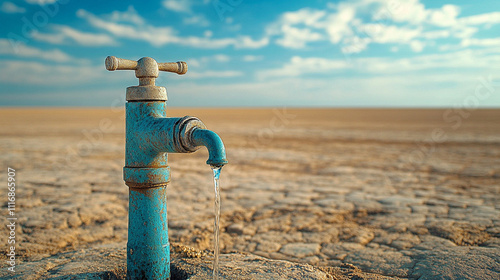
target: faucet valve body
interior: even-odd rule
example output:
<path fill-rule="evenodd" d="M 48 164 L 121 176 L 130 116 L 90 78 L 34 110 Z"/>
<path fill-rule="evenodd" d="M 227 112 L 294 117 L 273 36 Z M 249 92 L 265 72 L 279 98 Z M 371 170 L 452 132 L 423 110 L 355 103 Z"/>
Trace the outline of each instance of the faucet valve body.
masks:
<path fill-rule="evenodd" d="M 112 56 L 108 56 L 105 61 L 106 69 L 110 71 L 121 70 L 135 70 L 136 77 L 139 78 L 139 86 L 127 87 L 126 101 L 161 100 L 166 101 L 167 97 L 166 88 L 155 86 L 155 79 L 158 78 L 159 71 L 172 72 L 181 75 L 186 73 L 188 69 L 187 63 L 183 62 L 157 63 L 153 58 L 145 57 L 137 61 L 123 59 Z"/>
<path fill-rule="evenodd" d="M 170 168 L 168 164 L 168 153 L 186 153 L 193 152 L 201 146 L 206 146 L 209 152 L 207 163 L 213 166 L 221 166 L 227 163 L 224 145 L 218 135 L 211 131 L 197 118 L 188 116 L 180 118 L 166 117 L 166 102 L 167 98 L 166 89 L 155 85 L 155 80 L 158 76 L 159 71 L 173 72 L 179 74 L 184 74 L 188 71 L 186 62 L 164 63 L 157 63 L 153 58 L 145 57 L 137 61 L 128 60 L 109 56 L 105 60 L 106 69 L 110 71 L 119 70 L 135 70 L 136 77 L 139 78 L 139 85 L 128 87 L 126 93 L 126 146 L 125 164 L 123 175 L 124 180 L 129 189 L 129 220 L 127 250 L 127 279 L 170 279 L 170 248 L 168 234 L 166 188 L 170 180 Z"/>

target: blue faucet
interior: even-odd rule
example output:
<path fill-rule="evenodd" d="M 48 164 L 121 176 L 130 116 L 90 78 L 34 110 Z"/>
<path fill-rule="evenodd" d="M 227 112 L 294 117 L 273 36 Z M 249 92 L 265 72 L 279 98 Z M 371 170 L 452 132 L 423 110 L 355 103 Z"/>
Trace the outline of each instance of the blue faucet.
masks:
<path fill-rule="evenodd" d="M 125 183 L 129 188 L 129 216 L 127 254 L 127 279 L 170 279 L 170 248 L 168 237 L 166 188 L 170 180 L 170 169 L 167 161 L 169 153 L 185 153 L 194 152 L 199 146 L 206 146 L 210 155 L 206 163 L 214 167 L 221 167 L 227 163 L 224 144 L 218 134 L 206 129 L 205 125 L 196 117 L 166 118 L 166 102 L 167 98 L 166 89 L 155 85 L 155 81 L 160 71 L 184 74 L 188 71 L 186 62 L 164 63 L 157 63 L 153 58 L 145 57 L 137 61 L 128 60 L 109 56 L 105 60 L 106 69 L 110 71 L 119 70 L 135 70 L 135 74 L 139 81 L 139 85 L 128 87 L 126 93 L 126 150 L 125 165 L 123 174 Z"/>

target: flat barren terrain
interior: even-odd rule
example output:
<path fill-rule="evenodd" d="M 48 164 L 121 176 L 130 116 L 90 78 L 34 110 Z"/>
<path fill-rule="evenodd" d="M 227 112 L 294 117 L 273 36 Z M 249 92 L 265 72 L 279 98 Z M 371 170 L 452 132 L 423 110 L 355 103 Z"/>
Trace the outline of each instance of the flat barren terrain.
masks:
<path fill-rule="evenodd" d="M 223 168 L 221 176 L 222 209 L 221 224 L 221 252 L 248 252 L 268 258 L 302 262 L 324 267 L 338 267 L 347 263 L 369 272 L 385 276 L 414 279 L 500 279 L 500 110 L 330 109 L 218 109 L 176 108 L 167 111 L 168 116 L 196 116 L 222 137 L 226 146 L 229 164 Z M 26 265 L 65 252 L 124 242 L 127 238 L 128 189 L 121 178 L 124 161 L 124 111 L 113 109 L 33 109 L 0 109 L 0 159 L 4 170 L 0 174 L 3 224 L 7 225 L 7 166 L 16 170 L 16 260 Z M 192 154 L 169 154 L 172 178 L 168 191 L 169 234 L 171 242 L 191 246 L 199 250 L 212 249 L 214 194 L 211 169 L 205 164 L 208 154 L 204 148 Z M 54 262 L 43 271 L 32 271 L 42 278 L 55 271 L 78 266 L 78 260 Z M 0 232 L 1 248 L 7 252 L 9 229 L 2 225 Z M 7 275 L 7 255 L 1 254 L 0 275 Z"/>

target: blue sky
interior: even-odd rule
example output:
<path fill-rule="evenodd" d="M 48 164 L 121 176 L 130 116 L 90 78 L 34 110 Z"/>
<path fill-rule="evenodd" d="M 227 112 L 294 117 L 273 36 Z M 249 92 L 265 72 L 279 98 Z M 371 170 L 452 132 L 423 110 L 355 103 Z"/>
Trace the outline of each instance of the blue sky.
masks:
<path fill-rule="evenodd" d="M 125 87 L 138 84 L 132 71 L 106 72 L 103 59 L 109 55 L 136 60 L 147 55 L 160 62 L 187 61 L 189 72 L 183 76 L 161 72 L 156 84 L 167 87 L 169 106 L 273 106 L 320 107 L 500 107 L 500 0 L 474 2 L 463 1 L 384 0 L 312 1 L 188 0 L 139 1 L 12 0 L 0 2 L 1 23 L 0 30 L 0 106 L 114 106 L 125 102 Z"/>

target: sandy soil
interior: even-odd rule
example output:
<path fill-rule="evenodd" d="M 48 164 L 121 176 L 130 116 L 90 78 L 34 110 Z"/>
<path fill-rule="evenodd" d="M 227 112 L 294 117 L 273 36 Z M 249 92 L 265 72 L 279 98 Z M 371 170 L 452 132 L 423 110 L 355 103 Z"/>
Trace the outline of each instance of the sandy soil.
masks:
<path fill-rule="evenodd" d="M 181 108 L 167 110 L 170 116 L 196 115 L 211 129 L 219 133 L 226 144 L 229 163 L 222 171 L 221 184 L 222 192 L 221 245 L 223 252 L 238 251 L 249 252 L 269 258 L 304 262 L 319 266 L 338 267 L 348 262 L 370 273 L 414 279 L 460 278 L 465 279 L 500 279 L 500 110 L 461 110 L 289 109 L 211 109 Z M 0 159 L 5 170 L 0 175 L 0 181 L 7 182 L 7 166 L 16 169 L 16 253 L 19 261 L 32 262 L 62 252 L 125 241 L 127 237 L 128 190 L 121 178 L 124 161 L 124 112 L 119 109 L 0 109 Z M 212 248 L 213 218 L 213 188 L 210 168 L 205 164 L 207 153 L 202 150 L 192 154 L 173 154 L 169 156 L 173 180 L 168 189 L 169 232 L 170 240 L 203 250 Z M 7 186 L 0 189 L 3 216 L 7 217 Z M 6 251 L 9 229 L 4 225 L 0 230 Z M 6 257 L 3 253 L 0 268 L 7 270 Z"/>

